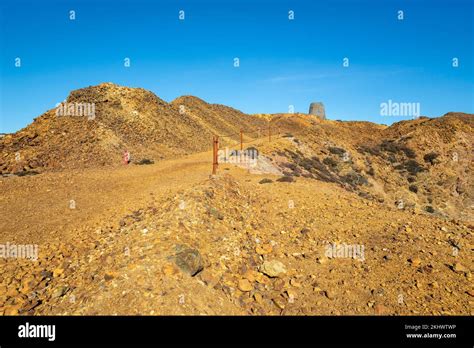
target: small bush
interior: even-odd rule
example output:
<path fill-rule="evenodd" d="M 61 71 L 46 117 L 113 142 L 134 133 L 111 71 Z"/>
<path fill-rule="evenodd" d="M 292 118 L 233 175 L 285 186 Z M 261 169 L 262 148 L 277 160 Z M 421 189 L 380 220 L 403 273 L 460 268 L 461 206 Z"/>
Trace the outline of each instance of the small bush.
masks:
<path fill-rule="evenodd" d="M 272 183 L 273 181 L 273 180 L 266 178 L 265 178 L 261 180 L 260 179 L 259 184 L 261 184 Z"/>
<path fill-rule="evenodd" d="M 416 158 L 416 154 L 413 150 L 409 148 L 404 146 L 404 147 L 401 148 L 401 152 L 402 150 L 408 158 Z"/>
<path fill-rule="evenodd" d="M 26 171 L 22 171 L 14 173 L 14 175 L 22 177 L 23 176 L 27 176 L 36 175 L 40 173 L 38 172 L 33 170 L 29 171 L 28 170 Z"/>
<path fill-rule="evenodd" d="M 384 140 L 380 146 L 383 151 L 394 153 L 398 153 L 402 152 L 409 158 L 414 158 L 416 157 L 416 153 L 411 149 L 402 144 L 397 143 L 392 140 Z"/>
<path fill-rule="evenodd" d="M 410 191 L 416 193 L 418 193 L 418 187 L 415 185 L 410 185 L 409 188 Z"/>
<path fill-rule="evenodd" d="M 299 167 L 297 167 L 293 170 L 292 175 L 293 175 L 297 177 L 301 176 L 302 172 L 302 169 Z"/>
<path fill-rule="evenodd" d="M 432 165 L 433 165 L 437 162 L 436 159 L 438 158 L 439 154 L 435 152 L 431 152 L 427 154 L 425 154 L 423 158 L 425 162 L 430 163 Z"/>
<path fill-rule="evenodd" d="M 342 181 L 343 181 L 355 187 L 355 186 L 366 185 L 368 184 L 368 179 L 363 176 L 359 174 L 354 171 L 353 171 L 341 177 Z"/>
<path fill-rule="evenodd" d="M 137 161 L 137 165 L 147 165 L 154 164 L 154 161 L 149 159 L 148 159 L 144 158 L 146 159 L 141 159 L 138 163 Z"/>
<path fill-rule="evenodd" d="M 405 170 L 405 166 L 403 164 L 399 164 L 395 166 L 394 165 L 394 169 L 398 170 L 402 171 L 400 170 Z"/>
<path fill-rule="evenodd" d="M 328 147 L 329 151 L 333 154 L 342 155 L 346 152 L 343 148 L 335 147 Z"/>
<path fill-rule="evenodd" d="M 391 163 L 396 163 L 397 161 L 396 157 L 392 154 L 389 154 L 387 158 L 387 160 Z"/>
<path fill-rule="evenodd" d="M 282 165 L 287 168 L 292 169 L 290 170 L 295 170 L 297 167 L 297 165 L 293 163 L 283 163 Z"/>
<path fill-rule="evenodd" d="M 405 168 L 409 173 L 413 175 L 417 175 L 418 173 L 426 170 L 426 169 L 419 165 L 419 163 L 414 160 L 408 160 L 408 161 L 404 163 Z"/>
<path fill-rule="evenodd" d="M 393 140 L 384 140 L 381 144 L 380 146 L 382 151 L 395 153 L 399 152 L 399 149 L 396 143 L 393 142 Z"/>
<path fill-rule="evenodd" d="M 371 147 L 363 145 L 364 146 L 360 146 L 357 150 L 361 153 L 368 153 L 375 156 L 379 156 L 381 153 L 381 151 L 380 146 Z"/>
<path fill-rule="evenodd" d="M 431 206 L 427 206 L 425 207 L 425 211 L 427 211 L 429 213 L 434 213 L 435 211 L 433 207 Z"/>
<path fill-rule="evenodd" d="M 412 176 L 409 176 L 407 179 L 408 182 L 411 183 L 415 182 L 416 180 L 416 178 Z"/>
<path fill-rule="evenodd" d="M 329 157 L 327 157 L 323 159 L 323 163 L 328 166 L 332 168 L 338 167 L 336 166 L 338 165 L 337 162 L 335 160 Z"/>
<path fill-rule="evenodd" d="M 276 181 L 281 182 L 293 182 L 295 181 L 293 177 L 292 176 L 288 176 L 286 175 L 282 177 L 276 180 Z"/>

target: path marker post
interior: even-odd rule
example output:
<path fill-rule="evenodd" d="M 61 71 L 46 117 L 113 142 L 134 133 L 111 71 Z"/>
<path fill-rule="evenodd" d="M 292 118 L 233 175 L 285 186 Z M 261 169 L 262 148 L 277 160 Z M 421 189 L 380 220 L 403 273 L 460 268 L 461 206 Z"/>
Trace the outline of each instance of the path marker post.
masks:
<path fill-rule="evenodd" d="M 218 147 L 219 149 L 218 141 L 218 137 L 219 136 L 215 135 L 213 137 L 213 167 L 212 174 L 215 175 L 216 175 L 218 164 Z"/>
<path fill-rule="evenodd" d="M 243 148 L 243 129 L 240 129 L 240 149 L 242 152 Z"/>

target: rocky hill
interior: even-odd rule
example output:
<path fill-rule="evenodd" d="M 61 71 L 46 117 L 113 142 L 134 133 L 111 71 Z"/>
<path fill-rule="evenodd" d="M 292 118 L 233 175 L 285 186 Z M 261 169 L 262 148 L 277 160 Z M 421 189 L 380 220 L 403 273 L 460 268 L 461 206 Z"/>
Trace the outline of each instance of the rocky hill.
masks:
<path fill-rule="evenodd" d="M 473 114 L 449 113 L 442 117 L 432 119 L 425 117 L 415 120 L 396 123 L 389 127 L 365 122 L 318 121 L 306 115 L 278 115 L 272 122 L 289 127 L 291 122 L 293 132 L 288 132 L 278 141 L 271 144 L 264 144 L 260 151 L 269 154 L 274 164 L 280 168 L 285 175 L 292 177 L 308 177 L 337 184 L 365 198 L 376 200 L 401 209 L 474 221 L 474 191 L 473 178 L 474 118 Z"/>
<path fill-rule="evenodd" d="M 473 207 L 474 190 L 473 167 L 474 131 L 472 114 L 451 113 L 439 118 L 398 122 L 389 127 L 368 122 L 344 122 L 320 119 L 308 114 L 270 114 L 248 115 L 226 106 L 209 104 L 195 97 L 180 97 L 169 104 L 146 90 L 103 84 L 73 91 L 66 100 L 66 112 L 70 105 L 94 105 L 93 114 L 68 117 L 49 110 L 24 129 L 0 139 L 0 169 L 5 175 L 0 178 L 0 206 L 6 219 L 0 219 L 0 243 L 12 251 L 18 246 L 37 246 L 30 255 L 18 256 L 16 251 L 0 259 L 0 315 L 212 315 L 473 315 L 472 285 Z M 240 129 L 244 129 L 245 148 L 259 151 L 254 168 L 244 163 L 220 163 L 216 175 L 211 175 L 211 134 L 231 134 L 221 139 L 221 145 L 237 149 Z M 124 148 L 132 153 L 132 164 L 146 158 L 161 162 L 152 165 L 120 165 Z M 265 131 L 272 129 L 271 139 Z"/>
<path fill-rule="evenodd" d="M 263 120 L 251 117 L 231 108 L 219 105 L 212 105 L 194 97 L 181 97 L 171 103 L 167 103 L 152 93 L 140 88 L 130 88 L 108 83 L 72 91 L 64 103 L 66 111 L 70 106 L 72 112 L 57 116 L 57 108 L 52 109 L 35 119 L 33 123 L 18 132 L 0 139 L 0 173 L 17 173 L 69 168 L 81 168 L 106 165 L 120 165 L 123 152 L 128 149 L 134 162 L 146 158 L 154 161 L 210 149 L 213 134 L 233 134 L 224 141 L 238 140 L 240 127 L 250 128 L 263 124 Z M 74 115 L 74 106 L 86 104 L 94 106 L 94 115 Z"/>
<path fill-rule="evenodd" d="M 129 150 L 134 164 L 146 159 L 154 161 L 210 150 L 213 134 L 226 135 L 220 138 L 220 147 L 239 147 L 240 129 L 244 130 L 245 146 L 256 146 L 263 158 L 267 158 L 277 170 L 290 177 L 306 177 L 337 184 L 363 197 L 402 209 L 473 221 L 474 194 L 473 175 L 474 122 L 472 114 L 451 113 L 439 118 L 422 117 L 418 119 L 399 122 L 389 127 L 368 122 L 344 122 L 320 119 L 306 114 L 267 114 L 249 115 L 227 106 L 207 103 L 197 97 L 184 96 L 167 103 L 145 89 L 122 87 L 109 82 L 71 92 L 65 102 L 66 107 L 88 103 L 95 107 L 93 117 L 57 115 L 57 109 L 49 110 L 24 129 L 0 139 L 0 170 L 3 175 L 14 173 L 21 175 L 58 169 L 121 165 L 124 150 Z M 267 139 L 269 126 L 273 135 L 272 141 L 249 145 L 254 139 Z"/>

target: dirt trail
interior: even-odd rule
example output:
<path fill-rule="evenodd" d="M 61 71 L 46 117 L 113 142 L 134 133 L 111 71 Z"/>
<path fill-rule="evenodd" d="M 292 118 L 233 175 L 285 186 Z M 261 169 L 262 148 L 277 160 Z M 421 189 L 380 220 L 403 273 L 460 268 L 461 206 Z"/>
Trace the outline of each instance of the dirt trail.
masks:
<path fill-rule="evenodd" d="M 211 153 L 201 153 L 146 166 L 86 170 L 79 172 L 53 172 L 30 177 L 16 177 L 1 179 L 1 209 L 7 218 L 1 222 L 0 243 L 39 243 L 39 259 L 35 262 L 24 259 L 0 259 L 0 312 L 5 315 L 32 314 L 220 314 L 280 315 L 363 314 L 472 314 L 472 260 L 469 256 L 473 242 L 472 227 L 463 223 L 396 209 L 359 197 L 337 185 L 300 177 L 293 182 L 279 182 L 280 175 L 250 174 L 246 169 L 221 163 L 217 177 L 209 177 L 211 169 Z M 326 255 L 330 244 L 364 248 L 362 254 L 347 253 Z M 76 201 L 76 209 L 69 209 L 70 198 Z"/>
<path fill-rule="evenodd" d="M 51 172 L 26 178 L 20 177 L 0 178 L 1 191 L 0 204 L 2 215 L 9 218 L 0 220 L 0 238 L 16 242 L 36 243 L 56 237 L 63 239 L 70 237 L 70 232 L 79 227 L 103 226 L 105 222 L 117 220 L 121 216 L 132 210 L 141 208 L 146 201 L 164 194 L 171 197 L 174 191 L 192 186 L 209 176 L 211 154 L 207 152 L 192 155 L 176 160 L 169 160 L 150 165 L 137 166 L 133 165 L 116 168 L 91 169 L 76 171 Z M 73 204 L 76 208 L 71 209 L 71 199 Z"/>

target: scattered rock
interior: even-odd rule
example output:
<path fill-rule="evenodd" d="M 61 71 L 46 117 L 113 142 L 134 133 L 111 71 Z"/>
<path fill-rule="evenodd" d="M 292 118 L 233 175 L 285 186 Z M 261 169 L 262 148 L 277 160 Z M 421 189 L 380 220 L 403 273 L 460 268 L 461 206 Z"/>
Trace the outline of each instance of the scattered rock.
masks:
<path fill-rule="evenodd" d="M 412 258 L 408 260 L 412 265 L 412 266 L 417 267 L 422 263 L 420 262 L 422 262 L 420 258 Z"/>
<path fill-rule="evenodd" d="M 22 307 L 18 305 L 12 305 L 10 306 L 6 306 L 4 310 L 4 315 L 9 316 L 14 316 L 19 314 L 19 309 Z"/>
<path fill-rule="evenodd" d="M 253 286 L 252 285 L 248 279 L 243 278 L 241 279 L 240 279 L 238 283 L 238 287 L 241 291 L 245 292 L 249 292 L 249 291 L 253 290 Z"/>
<path fill-rule="evenodd" d="M 292 287 L 300 288 L 302 286 L 301 283 L 300 283 L 295 279 L 294 278 L 290 280 L 290 285 L 294 286 Z"/>
<path fill-rule="evenodd" d="M 329 299 L 331 299 L 331 300 L 335 298 L 335 294 L 334 291 L 333 291 L 329 289 L 328 289 L 324 291 L 325 296 Z"/>
<path fill-rule="evenodd" d="M 271 254 L 269 253 L 271 253 L 273 249 L 271 244 L 258 244 L 256 247 L 256 252 L 261 255 Z"/>
<path fill-rule="evenodd" d="M 54 269 L 53 273 L 53 277 L 56 278 L 62 276 L 64 273 L 64 269 L 60 268 L 55 268 L 57 269 Z"/>
<path fill-rule="evenodd" d="M 459 263 L 454 263 L 456 264 L 452 265 L 452 270 L 457 273 L 467 273 L 469 271 L 466 267 Z"/>
<path fill-rule="evenodd" d="M 193 276 L 200 272 L 204 267 L 203 260 L 201 255 L 197 249 L 193 249 L 179 244 L 176 248 L 176 253 L 173 258 L 176 264 L 183 272 Z"/>
<path fill-rule="evenodd" d="M 283 310 L 285 308 L 286 304 L 284 300 L 280 297 L 277 297 L 272 299 L 273 303 L 280 309 Z"/>
<path fill-rule="evenodd" d="M 275 260 L 271 260 L 273 261 L 265 261 L 260 267 L 260 271 L 270 277 L 278 277 L 286 273 L 286 269 L 283 263 L 279 261 Z"/>
<path fill-rule="evenodd" d="M 174 264 L 168 263 L 167 263 L 163 266 L 162 271 L 165 276 L 171 276 L 175 274 L 176 274 L 177 270 Z"/>
<path fill-rule="evenodd" d="M 254 298 L 257 303 L 262 304 L 263 302 L 263 298 L 261 294 L 257 292 L 254 294 Z"/>
<path fill-rule="evenodd" d="M 63 296 L 67 293 L 68 289 L 68 287 L 66 286 L 59 286 L 53 290 L 51 297 L 54 299 L 54 298 L 58 298 Z"/>

